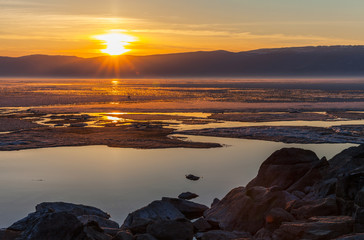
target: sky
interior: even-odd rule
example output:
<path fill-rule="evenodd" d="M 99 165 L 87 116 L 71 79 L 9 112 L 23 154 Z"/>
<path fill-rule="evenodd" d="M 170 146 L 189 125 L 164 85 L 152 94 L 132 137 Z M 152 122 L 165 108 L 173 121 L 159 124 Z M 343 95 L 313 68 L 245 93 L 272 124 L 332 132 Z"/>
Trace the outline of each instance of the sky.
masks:
<path fill-rule="evenodd" d="M 328 45 L 364 45 L 364 17 L 362 13 L 364 6 L 364 0 L 182 0 L 56 0 L 0 0 L 0 56 L 21 56 L 33 54 L 66 55 L 85 57 L 92 57 L 104 55 L 101 50 L 105 46 L 98 36 L 112 32 L 122 33 L 134 37 L 135 41 L 128 45 L 128 55 L 144 55 L 199 51 L 226 50 L 236 52 L 264 48 Z"/>

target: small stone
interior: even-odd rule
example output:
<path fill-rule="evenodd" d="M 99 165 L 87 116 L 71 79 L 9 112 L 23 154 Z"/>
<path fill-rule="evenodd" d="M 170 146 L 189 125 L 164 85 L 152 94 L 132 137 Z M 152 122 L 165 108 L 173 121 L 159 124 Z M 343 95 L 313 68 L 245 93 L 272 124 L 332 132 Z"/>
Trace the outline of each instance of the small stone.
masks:
<path fill-rule="evenodd" d="M 178 198 L 188 200 L 190 200 L 198 197 L 200 195 L 198 195 L 194 193 L 188 192 L 185 192 L 181 193 L 178 197 Z"/>
<path fill-rule="evenodd" d="M 189 174 L 185 176 L 186 178 L 190 180 L 195 181 L 199 180 L 201 178 L 199 176 L 191 175 L 193 174 Z"/>

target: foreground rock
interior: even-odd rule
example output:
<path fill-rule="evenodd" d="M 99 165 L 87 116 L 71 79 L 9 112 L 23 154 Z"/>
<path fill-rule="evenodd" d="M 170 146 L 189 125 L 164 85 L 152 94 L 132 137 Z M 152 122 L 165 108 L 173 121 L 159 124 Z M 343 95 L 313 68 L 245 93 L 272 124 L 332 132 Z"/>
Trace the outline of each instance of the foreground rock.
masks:
<path fill-rule="evenodd" d="M 332 216 L 330 217 L 320 217 L 310 218 L 308 222 L 299 222 L 283 223 L 280 228 L 273 233 L 273 240 L 289 240 L 310 239 L 314 240 L 325 239 L 332 239 L 352 232 L 353 230 L 354 221 L 352 217 L 346 216 Z"/>
<path fill-rule="evenodd" d="M 129 214 L 120 228 L 118 224 L 110 219 L 108 214 L 94 207 L 59 202 L 53 203 L 43 203 L 36 206 L 36 211 L 6 229 L 0 230 L 0 239 L 9 240 L 41 240 L 45 239 L 64 240 L 189 240 L 195 238 L 201 240 L 216 240 L 235 239 L 244 240 L 327 240 L 331 239 L 350 240 L 364 239 L 364 146 L 346 149 L 328 162 L 326 158 L 318 159 L 314 152 L 293 148 L 286 148 L 276 151 L 262 164 L 256 177 L 245 187 L 238 187 L 232 190 L 221 200 L 215 199 L 210 209 L 204 205 L 178 198 L 163 198 Z"/>
<path fill-rule="evenodd" d="M 109 219 L 110 215 L 97 208 L 88 206 L 59 202 L 55 202 L 51 203 L 47 202 L 36 205 L 36 211 L 30 214 L 26 217 L 10 226 L 7 230 L 3 231 L 3 234 L 8 235 L 17 235 L 16 239 L 39 240 L 47 239 L 58 240 L 84 240 L 82 239 L 91 240 L 109 240 L 113 237 L 107 233 L 99 226 L 105 226 L 118 228 L 118 224 Z M 9 237 L 3 239 L 14 239 Z"/>
<path fill-rule="evenodd" d="M 189 201 L 181 199 L 171 198 L 164 197 L 163 199 L 162 197 L 162 201 L 171 203 L 174 207 L 180 211 L 186 218 L 190 219 L 194 219 L 202 216 L 203 214 L 208 208 L 207 206 Z"/>
<path fill-rule="evenodd" d="M 183 219 L 179 220 L 173 220 L 161 221 L 157 221 L 149 225 L 148 224 L 147 233 L 148 233 L 158 239 L 173 240 L 188 240 L 192 239 L 194 234 L 193 227 L 192 223 L 187 220 Z"/>
<path fill-rule="evenodd" d="M 264 161 L 260 167 L 257 177 L 250 182 L 247 186 L 248 189 L 254 186 L 261 186 L 269 188 L 269 187 L 276 186 L 280 187 L 282 189 L 287 189 L 302 178 L 306 174 L 317 164 L 321 161 L 319 159 L 314 152 L 307 150 L 300 149 L 296 148 L 284 148 L 273 153 L 268 159 Z M 310 183 L 313 184 L 314 182 Z"/>
<path fill-rule="evenodd" d="M 234 231 L 236 232 L 231 232 L 219 230 L 213 230 L 208 232 L 197 234 L 196 233 L 196 238 L 200 240 L 231 240 L 235 239 L 237 240 L 250 239 L 251 237 L 251 236 L 249 233 L 241 232 Z"/>
<path fill-rule="evenodd" d="M 129 214 L 125 220 L 122 226 L 123 229 L 127 229 L 135 233 L 145 233 L 148 226 L 149 225 L 156 221 L 176 220 L 180 220 L 186 217 L 176 208 L 170 203 L 165 201 L 154 201 L 149 205 L 134 212 Z"/>
<path fill-rule="evenodd" d="M 256 235 L 255 238 L 278 239 L 332 239 L 344 235 L 356 232 L 364 232 L 364 146 L 346 150 L 339 154 L 329 161 L 324 158 L 320 160 L 313 152 L 300 149 L 290 148 L 282 149 L 275 152 L 261 165 L 257 177 L 246 186 L 233 189 L 219 202 L 215 204 L 203 214 L 208 223 L 214 223 L 224 231 L 246 231 Z"/>
<path fill-rule="evenodd" d="M 231 231 L 235 230 L 240 231 L 248 231 L 254 234 L 265 225 L 265 217 L 268 213 L 268 212 L 274 208 L 285 208 L 287 204 L 291 201 L 297 200 L 297 197 L 285 191 L 260 187 L 254 187 L 250 189 L 247 189 L 243 187 L 238 187 L 240 188 L 233 189 L 228 195 L 212 208 L 206 211 L 204 215 L 207 220 L 211 222 L 216 222 L 221 229 Z"/>

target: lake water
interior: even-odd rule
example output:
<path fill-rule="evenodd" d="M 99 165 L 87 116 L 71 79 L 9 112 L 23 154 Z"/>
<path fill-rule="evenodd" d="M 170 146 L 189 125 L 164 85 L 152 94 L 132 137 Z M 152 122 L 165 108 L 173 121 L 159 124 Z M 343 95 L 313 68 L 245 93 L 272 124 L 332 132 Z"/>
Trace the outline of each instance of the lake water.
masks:
<path fill-rule="evenodd" d="M 344 149 L 355 145 L 351 144 L 287 144 L 267 141 L 191 136 L 189 140 L 198 141 L 216 142 L 227 145 L 223 148 L 209 149 L 188 149 L 184 148 L 144 150 L 125 148 L 111 148 L 104 146 L 64 147 L 26 150 L 7 152 L 0 152 L 0 227 L 5 227 L 33 212 L 36 204 L 46 201 L 61 201 L 86 204 L 100 208 L 110 213 L 113 219 L 120 223 L 124 220 L 128 213 L 164 196 L 177 197 L 181 192 L 190 191 L 201 195 L 195 201 L 209 205 L 215 197 L 221 198 L 232 188 L 245 185 L 256 176 L 260 164 L 273 152 L 283 147 L 299 147 L 315 151 L 318 156 L 330 158 Z M 194 182 L 188 180 L 183 176 L 190 173 L 201 176 L 201 180 Z"/>

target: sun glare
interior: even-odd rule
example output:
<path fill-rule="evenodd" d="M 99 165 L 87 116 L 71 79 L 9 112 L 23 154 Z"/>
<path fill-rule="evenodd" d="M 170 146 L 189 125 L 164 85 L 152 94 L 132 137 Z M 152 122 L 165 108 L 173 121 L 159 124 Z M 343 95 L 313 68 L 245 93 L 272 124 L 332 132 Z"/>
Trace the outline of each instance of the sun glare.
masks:
<path fill-rule="evenodd" d="M 96 36 L 96 39 L 101 40 L 106 47 L 105 49 L 101 49 L 101 52 L 111 55 L 121 55 L 131 50 L 126 48 L 126 46 L 130 44 L 132 42 L 136 41 L 135 37 L 126 34 L 118 33 L 107 33 L 109 34 L 100 35 Z"/>

